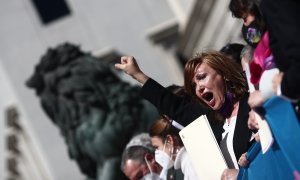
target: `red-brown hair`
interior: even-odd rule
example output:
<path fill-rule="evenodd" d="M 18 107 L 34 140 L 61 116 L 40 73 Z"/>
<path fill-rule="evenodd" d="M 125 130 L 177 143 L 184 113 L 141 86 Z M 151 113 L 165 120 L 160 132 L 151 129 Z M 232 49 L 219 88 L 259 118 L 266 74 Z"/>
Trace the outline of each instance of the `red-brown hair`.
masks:
<path fill-rule="evenodd" d="M 226 86 L 231 86 L 229 87 L 225 87 L 226 91 L 231 91 L 235 97 L 235 101 L 238 101 L 247 91 L 247 82 L 242 70 L 241 66 L 235 62 L 231 58 L 220 52 L 216 51 L 210 51 L 208 52 L 204 52 L 200 54 L 197 54 L 188 61 L 185 66 L 184 73 L 184 87 L 188 94 L 199 99 L 195 93 L 195 85 L 193 80 L 197 66 L 204 63 L 213 68 L 216 72 L 227 80 Z"/>
<path fill-rule="evenodd" d="M 180 138 L 179 133 L 179 129 L 175 128 L 168 119 L 162 117 L 158 119 L 151 125 L 149 132 L 150 137 L 152 137 L 156 136 L 162 139 L 163 143 L 166 140 L 167 136 L 167 135 L 171 135 L 176 142 L 178 146 L 182 147 L 183 145 L 183 144 Z"/>

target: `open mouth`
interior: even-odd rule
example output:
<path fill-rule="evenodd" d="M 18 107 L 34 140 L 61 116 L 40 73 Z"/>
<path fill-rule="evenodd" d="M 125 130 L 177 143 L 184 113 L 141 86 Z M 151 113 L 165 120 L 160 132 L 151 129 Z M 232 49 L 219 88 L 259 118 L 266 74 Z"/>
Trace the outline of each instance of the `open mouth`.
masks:
<path fill-rule="evenodd" d="M 213 93 L 209 92 L 207 92 L 203 94 L 202 97 L 205 101 L 210 102 L 213 98 Z"/>
<path fill-rule="evenodd" d="M 215 102 L 214 97 L 212 92 L 206 92 L 201 96 L 208 105 L 212 108 L 215 106 Z"/>

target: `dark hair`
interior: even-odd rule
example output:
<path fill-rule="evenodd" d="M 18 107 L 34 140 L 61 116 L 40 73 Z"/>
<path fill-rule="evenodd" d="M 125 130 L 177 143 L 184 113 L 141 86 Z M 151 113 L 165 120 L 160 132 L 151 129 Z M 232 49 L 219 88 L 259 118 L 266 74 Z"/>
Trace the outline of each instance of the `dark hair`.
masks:
<path fill-rule="evenodd" d="M 245 46 L 245 45 L 237 43 L 229 43 L 227 44 L 220 49 L 220 52 L 225 53 L 227 55 L 228 55 L 239 64 L 241 65 L 241 53 L 243 49 Z"/>
<path fill-rule="evenodd" d="M 167 135 L 171 135 L 175 140 L 177 144 L 175 145 L 182 147 L 183 145 L 183 144 L 179 136 L 179 129 L 175 128 L 168 119 L 162 117 L 158 119 L 151 125 L 149 132 L 150 137 L 152 137 L 156 136 L 162 139 L 163 143 L 166 140 L 167 136 Z"/>
<path fill-rule="evenodd" d="M 146 163 L 145 160 L 145 158 L 146 154 L 150 154 L 154 156 L 154 152 L 147 148 L 143 146 L 131 146 L 127 148 L 123 151 L 121 165 L 121 170 L 124 171 L 124 168 L 126 161 L 130 159 L 138 162 L 142 164 Z"/>
<path fill-rule="evenodd" d="M 239 18 L 243 18 L 243 16 L 245 13 L 249 13 L 255 16 L 256 17 L 261 17 L 261 13 L 259 9 L 259 2 L 256 0 L 231 0 L 229 4 L 229 9 L 234 17 Z"/>
<path fill-rule="evenodd" d="M 244 14 L 249 14 L 247 13 L 254 15 L 255 17 L 254 23 L 257 24 L 257 25 L 261 31 L 262 32 L 264 32 L 266 28 L 265 29 L 265 25 L 262 14 L 260 10 L 259 3 L 260 5 L 260 0 L 231 0 L 229 4 L 229 9 L 234 17 L 239 18 L 243 18 Z"/>

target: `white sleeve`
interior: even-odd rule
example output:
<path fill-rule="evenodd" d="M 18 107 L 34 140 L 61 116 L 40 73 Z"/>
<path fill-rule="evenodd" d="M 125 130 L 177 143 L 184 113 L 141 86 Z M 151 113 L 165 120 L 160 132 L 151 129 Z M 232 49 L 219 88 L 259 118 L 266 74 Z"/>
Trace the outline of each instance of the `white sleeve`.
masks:
<path fill-rule="evenodd" d="M 276 91 L 275 93 L 272 88 L 273 84 L 272 81 L 275 75 L 279 73 L 279 69 L 275 68 L 273 69 L 272 69 L 264 71 L 262 75 L 260 80 L 259 89 L 261 92 L 264 99 L 265 100 L 269 99 L 271 97 L 276 95 Z"/>

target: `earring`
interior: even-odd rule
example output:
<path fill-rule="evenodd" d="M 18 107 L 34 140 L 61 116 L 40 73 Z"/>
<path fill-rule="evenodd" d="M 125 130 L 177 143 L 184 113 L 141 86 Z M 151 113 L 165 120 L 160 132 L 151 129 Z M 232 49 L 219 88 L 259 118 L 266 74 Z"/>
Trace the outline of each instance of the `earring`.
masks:
<path fill-rule="evenodd" d="M 226 84 L 229 88 L 230 89 L 234 89 L 235 88 L 231 81 L 224 76 L 224 79 Z"/>
<path fill-rule="evenodd" d="M 228 80 L 224 75 L 223 79 L 227 82 L 229 82 L 229 78 Z"/>

